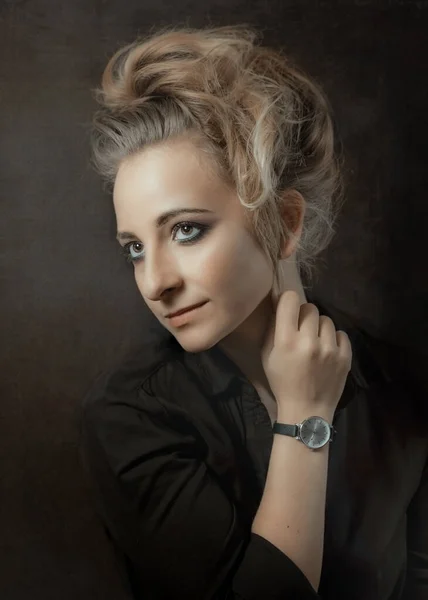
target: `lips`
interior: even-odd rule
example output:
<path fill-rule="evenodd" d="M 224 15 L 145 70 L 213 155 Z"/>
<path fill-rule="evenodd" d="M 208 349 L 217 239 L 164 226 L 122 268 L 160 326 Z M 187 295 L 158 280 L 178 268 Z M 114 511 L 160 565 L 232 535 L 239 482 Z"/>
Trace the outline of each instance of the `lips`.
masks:
<path fill-rule="evenodd" d="M 169 314 L 165 316 L 168 318 L 169 318 L 180 315 L 182 314 L 198 307 L 201 306 L 207 302 L 205 301 L 204 301 L 197 304 L 186 307 L 175 312 Z"/>

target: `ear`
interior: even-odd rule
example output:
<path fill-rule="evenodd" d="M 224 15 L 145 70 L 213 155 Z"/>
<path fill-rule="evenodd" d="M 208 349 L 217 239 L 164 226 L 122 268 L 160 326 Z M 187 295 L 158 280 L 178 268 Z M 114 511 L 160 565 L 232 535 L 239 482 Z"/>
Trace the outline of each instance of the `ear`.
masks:
<path fill-rule="evenodd" d="M 302 195 L 294 189 L 284 191 L 283 200 L 283 207 L 281 213 L 281 217 L 286 223 L 289 230 L 290 228 L 299 240 L 300 238 L 303 227 L 304 216 L 306 209 L 306 203 Z M 287 259 L 294 253 L 296 242 L 289 238 L 281 250 L 281 259 Z"/>

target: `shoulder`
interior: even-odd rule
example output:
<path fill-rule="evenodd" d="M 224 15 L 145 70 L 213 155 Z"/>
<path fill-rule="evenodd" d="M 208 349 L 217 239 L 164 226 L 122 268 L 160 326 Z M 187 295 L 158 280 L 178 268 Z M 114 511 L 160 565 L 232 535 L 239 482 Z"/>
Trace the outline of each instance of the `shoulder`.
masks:
<path fill-rule="evenodd" d="M 332 318 L 337 329 L 344 330 L 349 336 L 353 350 L 352 377 L 358 388 L 363 388 L 370 396 L 374 409 L 387 416 L 390 421 L 395 423 L 405 437 L 406 429 L 418 435 L 425 435 L 428 415 L 427 389 L 423 382 L 415 355 L 417 351 L 383 337 L 379 334 L 368 330 L 361 320 L 330 304 L 323 302 L 320 308 L 320 314 L 326 314 Z"/>
<path fill-rule="evenodd" d="M 132 412 L 148 412 L 166 415 L 167 408 L 175 406 L 170 402 L 172 391 L 187 377 L 182 358 L 183 350 L 172 336 L 167 333 L 157 335 L 147 335 L 142 343 L 128 352 L 103 371 L 97 376 L 84 396 L 81 405 L 83 422 L 96 422 L 110 418 L 112 414 L 123 416 Z"/>
<path fill-rule="evenodd" d="M 406 359 L 406 352 L 405 348 L 396 343 L 381 337 L 377 333 L 369 331 L 360 319 L 328 302 L 315 300 L 320 313 L 331 317 L 337 330 L 344 330 L 348 335 L 352 344 L 353 354 L 353 373 L 361 387 L 368 387 L 373 383 L 388 382 L 410 376 L 409 365 Z"/>

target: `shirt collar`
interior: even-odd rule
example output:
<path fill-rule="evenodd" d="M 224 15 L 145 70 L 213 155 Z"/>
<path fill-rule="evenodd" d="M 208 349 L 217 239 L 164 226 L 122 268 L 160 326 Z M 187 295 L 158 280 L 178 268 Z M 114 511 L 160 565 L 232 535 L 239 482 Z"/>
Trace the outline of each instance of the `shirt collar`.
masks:
<path fill-rule="evenodd" d="M 368 388 L 371 380 L 378 372 L 374 363 L 370 361 L 362 331 L 354 325 L 350 317 L 338 309 L 324 302 L 322 303 L 311 293 L 305 292 L 308 302 L 315 304 L 321 315 L 329 316 L 334 322 L 336 329 L 345 331 L 348 335 L 352 344 L 353 354 L 352 363 L 341 398 L 336 409 L 336 413 L 344 409 L 360 389 Z M 216 345 L 210 349 L 194 354 L 199 368 L 206 379 L 210 395 L 216 396 L 224 393 L 233 386 L 248 386 L 249 383 L 235 363 Z"/>

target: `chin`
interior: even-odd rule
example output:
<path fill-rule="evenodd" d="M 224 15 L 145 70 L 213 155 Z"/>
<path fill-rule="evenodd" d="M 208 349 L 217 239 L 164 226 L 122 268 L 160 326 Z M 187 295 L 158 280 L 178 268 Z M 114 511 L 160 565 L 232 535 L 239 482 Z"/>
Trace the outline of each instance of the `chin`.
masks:
<path fill-rule="evenodd" d="M 217 341 L 213 342 L 209 342 L 201 338 L 197 340 L 192 340 L 184 339 L 185 336 L 175 335 L 176 340 L 185 351 L 192 353 L 197 353 L 202 352 L 208 350 L 217 343 Z"/>
<path fill-rule="evenodd" d="M 204 334 L 202 328 L 194 329 L 194 331 L 186 331 L 184 327 L 175 332 L 171 332 L 184 350 L 191 353 L 199 353 L 208 350 L 214 346 L 224 338 L 226 334 L 220 333 L 214 335 Z"/>

